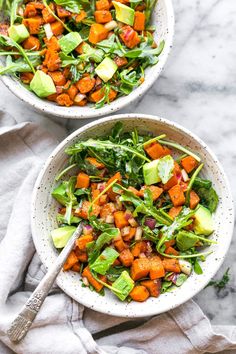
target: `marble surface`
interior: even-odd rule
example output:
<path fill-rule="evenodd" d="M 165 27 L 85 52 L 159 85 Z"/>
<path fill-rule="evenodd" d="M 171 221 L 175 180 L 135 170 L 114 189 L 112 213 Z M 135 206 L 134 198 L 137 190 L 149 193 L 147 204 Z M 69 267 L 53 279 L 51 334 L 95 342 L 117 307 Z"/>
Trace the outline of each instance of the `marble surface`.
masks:
<path fill-rule="evenodd" d="M 149 92 L 139 101 L 122 110 L 121 112 L 139 112 L 159 115 L 179 123 L 193 131 L 201 138 L 214 150 L 225 169 L 230 181 L 234 198 L 236 200 L 236 98 L 236 62 L 235 58 L 236 54 L 235 38 L 236 28 L 236 0 L 179 0 L 174 2 L 176 22 L 174 46 L 165 69 L 161 76 Z M 220 278 L 226 269 L 230 267 L 230 281 L 226 289 L 218 293 L 211 287 L 207 288 L 194 298 L 214 324 L 236 324 L 236 247 L 235 232 L 233 241 L 225 261 L 215 278 Z M 18 122 L 30 120 L 37 122 L 43 126 L 60 140 L 69 132 L 74 130 L 89 121 L 64 121 L 42 116 L 24 104 L 5 88 L 0 81 L 0 110 L 7 112 Z"/>

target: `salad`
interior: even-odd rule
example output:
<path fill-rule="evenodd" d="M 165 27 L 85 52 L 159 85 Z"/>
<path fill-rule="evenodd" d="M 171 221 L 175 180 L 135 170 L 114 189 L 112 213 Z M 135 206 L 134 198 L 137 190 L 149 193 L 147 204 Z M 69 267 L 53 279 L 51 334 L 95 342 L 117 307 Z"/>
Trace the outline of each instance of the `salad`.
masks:
<path fill-rule="evenodd" d="M 7 2 L 0 2 L 0 9 L 4 20 L 0 25 L 0 55 L 6 58 L 4 66 L 0 66 L 0 75 L 8 74 L 16 76 L 25 86 L 39 97 L 55 102 L 61 106 L 84 106 L 90 103 L 99 108 L 121 96 L 130 94 L 134 88 L 142 84 L 145 79 L 145 68 L 156 64 L 164 46 L 164 40 L 157 44 L 153 37 L 155 29 L 150 23 L 152 13 L 157 0 L 68 0 L 43 0 L 33 1 L 11 0 Z"/>
<path fill-rule="evenodd" d="M 164 133 L 156 137 L 141 135 L 135 130 L 128 133 L 123 132 L 122 124 L 118 122 L 113 128 L 109 136 L 78 142 L 66 149 L 69 159 L 68 165 L 55 179 L 59 183 L 51 194 L 60 204 L 57 216 L 58 227 L 51 232 L 52 239 L 56 248 L 60 249 L 64 247 L 79 223 L 83 222 L 83 233 L 78 239 L 64 266 L 65 271 L 72 270 L 80 273 L 83 285 L 103 295 L 105 287 L 122 301 L 144 301 L 150 297 L 158 297 L 160 294 L 180 286 L 185 282 L 192 272 L 202 274 L 201 263 L 211 251 L 203 249 L 216 242 L 208 237 L 215 230 L 212 214 L 217 209 L 218 197 L 210 180 L 203 179 L 199 175 L 203 167 L 200 157 L 185 147 L 167 139 Z"/>

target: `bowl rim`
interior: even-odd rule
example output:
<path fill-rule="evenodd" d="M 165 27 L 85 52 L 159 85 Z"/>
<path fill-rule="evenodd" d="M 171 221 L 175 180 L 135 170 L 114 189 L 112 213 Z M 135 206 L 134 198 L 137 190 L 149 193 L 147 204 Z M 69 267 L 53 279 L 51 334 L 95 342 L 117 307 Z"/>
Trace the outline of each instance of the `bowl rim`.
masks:
<path fill-rule="evenodd" d="M 127 96 L 123 96 L 99 109 L 95 109 L 94 107 L 77 107 L 74 106 L 70 107 L 64 107 L 58 106 L 49 101 L 40 98 L 33 94 L 31 95 L 27 89 L 12 77 L 7 75 L 0 76 L 0 78 L 6 87 L 16 96 L 22 101 L 28 104 L 38 111 L 61 118 L 68 119 L 82 119 L 100 117 L 113 113 L 123 108 L 136 100 L 145 94 L 151 87 L 157 79 L 161 72 L 163 70 L 172 47 L 174 34 L 174 26 L 175 22 L 173 5 L 172 0 L 165 0 L 167 20 L 168 29 L 165 42 L 165 46 L 161 55 L 158 63 L 153 66 L 156 69 L 153 74 L 141 85 L 136 88 Z"/>
<path fill-rule="evenodd" d="M 35 205 L 38 189 L 42 178 L 56 154 L 62 150 L 67 143 L 75 138 L 82 133 L 98 124 L 102 124 L 108 121 L 126 120 L 134 118 L 152 120 L 163 123 L 169 127 L 176 128 L 194 139 L 209 153 L 214 160 L 214 163 L 221 174 L 224 181 L 227 193 L 230 210 L 232 209 L 232 214 L 228 221 L 228 236 L 224 245 L 224 252 L 221 257 L 213 268 L 210 273 L 210 278 L 205 277 L 197 289 L 191 290 L 174 304 L 157 310 L 150 306 L 149 310 L 130 314 L 122 314 L 123 317 L 132 318 L 150 316 L 162 313 L 173 309 L 186 302 L 192 298 L 202 290 L 216 273 L 218 271 L 224 260 L 228 251 L 233 236 L 234 220 L 234 205 L 229 182 L 221 164 L 216 156 L 206 144 L 197 136 L 184 127 L 179 124 L 157 116 L 137 113 L 130 114 L 122 114 L 105 117 L 97 122 L 95 121 L 87 124 L 73 132 L 60 143 L 53 151 L 46 161 L 39 174 L 33 190 L 31 206 L 31 227 L 33 239 L 37 252 L 42 263 L 46 266 L 40 249 L 39 242 L 36 241 L 38 237 L 35 218 L 36 216 Z M 103 308 L 99 308 L 99 304 L 96 303 L 92 306 L 90 301 L 83 299 L 83 305 L 99 312 L 120 317 L 121 315 L 120 311 L 115 307 L 110 311 Z M 56 281 L 58 286 L 68 295 L 75 299 L 75 296 L 71 290 L 64 286 L 63 282 L 59 276 Z"/>

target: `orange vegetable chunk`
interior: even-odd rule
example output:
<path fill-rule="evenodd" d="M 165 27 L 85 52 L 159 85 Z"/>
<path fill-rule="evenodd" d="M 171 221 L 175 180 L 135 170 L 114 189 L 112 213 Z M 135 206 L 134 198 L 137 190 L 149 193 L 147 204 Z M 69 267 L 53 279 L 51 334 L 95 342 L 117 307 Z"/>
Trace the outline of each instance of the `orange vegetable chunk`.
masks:
<path fill-rule="evenodd" d="M 167 272 L 171 272 L 180 273 L 181 271 L 178 260 L 174 258 L 164 258 L 162 262 L 164 267 Z"/>
<path fill-rule="evenodd" d="M 168 214 L 170 214 L 168 215 L 174 219 L 177 215 L 178 216 L 182 209 L 182 206 L 177 206 L 179 207 L 173 207 L 170 209 Z"/>
<path fill-rule="evenodd" d="M 65 263 L 64 264 L 63 268 L 64 270 L 68 270 L 72 268 L 72 266 L 78 262 L 77 256 L 76 255 L 74 251 L 71 251 L 71 252 L 68 257 Z"/>
<path fill-rule="evenodd" d="M 135 11 L 135 15 L 134 24 L 133 26 L 134 30 L 139 31 L 143 31 L 145 28 L 145 14 L 143 12 Z"/>
<path fill-rule="evenodd" d="M 97 1 L 96 2 L 96 10 L 109 10 L 110 6 L 110 4 L 108 0 L 99 0 Z"/>
<path fill-rule="evenodd" d="M 184 157 L 181 161 L 181 164 L 188 174 L 189 173 L 193 171 L 191 170 L 193 170 L 197 167 L 198 163 L 195 158 L 194 158 L 191 156 L 186 156 L 188 157 Z"/>
<path fill-rule="evenodd" d="M 161 289 L 161 283 L 160 279 L 156 279 L 154 280 L 146 280 L 141 282 L 140 284 L 146 287 L 150 294 L 150 296 L 154 297 L 158 297 L 160 295 Z"/>
<path fill-rule="evenodd" d="M 104 10 L 98 10 L 94 12 L 95 19 L 97 23 L 102 23 L 100 24 L 106 23 L 112 21 L 112 17 L 110 11 Z"/>
<path fill-rule="evenodd" d="M 80 251 L 85 252 L 86 250 L 86 248 L 87 244 L 93 241 L 93 236 L 89 234 L 87 235 L 83 235 L 76 240 L 76 245 Z"/>
<path fill-rule="evenodd" d="M 165 270 L 162 261 L 159 256 L 155 256 L 150 259 L 150 279 L 155 279 L 160 278 L 165 276 Z"/>
<path fill-rule="evenodd" d="M 90 183 L 90 179 L 88 175 L 86 173 L 82 172 L 80 172 L 77 176 L 77 184 L 76 182 L 75 188 L 88 188 Z"/>
<path fill-rule="evenodd" d="M 146 147 L 145 148 L 146 153 L 154 160 L 158 159 L 167 155 L 171 154 L 171 150 L 164 146 L 156 142 L 155 142 L 150 145 Z"/>
<path fill-rule="evenodd" d="M 121 229 L 122 228 L 126 226 L 129 226 L 129 223 L 126 217 L 126 216 L 125 212 L 121 211 L 117 211 L 113 213 L 115 214 L 114 215 L 115 223 L 116 227 Z"/>
<path fill-rule="evenodd" d="M 140 39 L 137 32 L 130 26 L 123 26 L 120 30 L 120 37 L 124 43 L 127 47 L 132 49 L 140 43 Z"/>
<path fill-rule="evenodd" d="M 149 296 L 149 292 L 145 286 L 141 285 L 136 285 L 130 293 L 129 295 L 132 299 L 133 300 L 138 302 L 142 302 L 146 300 Z"/>
<path fill-rule="evenodd" d="M 185 202 L 185 198 L 184 193 L 180 185 L 175 185 L 168 191 L 170 198 L 172 202 L 175 207 L 183 205 Z"/>
<path fill-rule="evenodd" d="M 76 209 L 74 215 L 82 218 L 84 219 L 88 219 L 89 213 L 89 211 L 91 204 L 89 201 L 83 201 L 82 206 L 79 210 Z M 95 203 L 92 207 L 92 210 L 90 214 L 92 217 L 93 215 L 98 216 L 100 212 L 101 208 L 96 204 Z"/>
<path fill-rule="evenodd" d="M 198 204 L 199 204 L 200 200 L 200 199 L 196 192 L 192 190 L 190 192 L 190 207 L 191 209 L 195 209 Z"/>
<path fill-rule="evenodd" d="M 150 261 L 146 258 L 140 258 L 134 260 L 131 267 L 131 277 L 134 281 L 138 280 L 147 276 L 150 270 Z"/>
<path fill-rule="evenodd" d="M 88 266 L 85 268 L 84 269 L 82 273 L 82 276 L 87 278 L 88 282 L 94 287 L 97 292 L 100 292 L 102 290 L 103 286 L 103 285 L 96 280 L 93 276 Z M 105 281 L 107 279 L 103 276 L 104 277 L 98 277 L 102 279 L 101 280 Z"/>
<path fill-rule="evenodd" d="M 101 24 L 97 23 L 91 25 L 89 35 L 89 42 L 93 44 L 95 44 L 107 38 L 108 34 L 108 30 Z"/>
<path fill-rule="evenodd" d="M 134 258 L 132 254 L 129 249 L 125 249 L 120 253 L 119 258 L 119 259 L 121 262 L 125 267 L 129 267 L 131 266 L 134 259 Z"/>
<path fill-rule="evenodd" d="M 81 93 L 83 94 L 87 93 L 92 90 L 95 85 L 95 79 L 90 77 L 91 76 L 86 76 L 79 80 L 76 84 L 76 86 Z"/>

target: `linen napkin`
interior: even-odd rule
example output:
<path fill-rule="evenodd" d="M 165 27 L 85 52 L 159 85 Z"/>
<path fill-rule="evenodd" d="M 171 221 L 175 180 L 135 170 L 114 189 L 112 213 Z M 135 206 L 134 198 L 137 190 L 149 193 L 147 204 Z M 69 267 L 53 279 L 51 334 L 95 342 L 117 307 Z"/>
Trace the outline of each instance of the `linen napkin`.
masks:
<path fill-rule="evenodd" d="M 17 314 L 45 273 L 45 270 L 36 253 L 31 235 L 30 222 L 30 206 L 32 189 L 36 178 L 43 163 L 58 142 L 51 136 L 35 124 L 30 122 L 15 124 L 14 118 L 0 112 L 0 223 L 1 227 L 0 234 L 0 354 L 18 353 L 23 354 L 91 354 L 95 353 L 106 354 L 170 354 L 225 353 L 236 353 L 236 327 L 226 326 L 212 326 L 196 303 L 190 301 L 167 313 L 150 318 L 131 320 L 109 316 L 87 309 L 67 296 L 55 285 L 46 299 L 30 330 L 25 338 L 18 344 L 12 344 L 6 334 L 11 322 Z"/>

